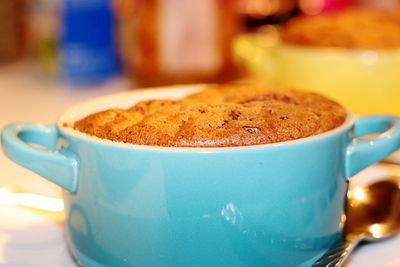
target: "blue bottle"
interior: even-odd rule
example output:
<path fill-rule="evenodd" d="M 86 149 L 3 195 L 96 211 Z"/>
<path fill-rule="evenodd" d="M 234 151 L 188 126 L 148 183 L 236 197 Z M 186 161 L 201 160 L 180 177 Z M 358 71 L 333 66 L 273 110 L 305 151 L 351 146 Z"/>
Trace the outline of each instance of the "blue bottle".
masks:
<path fill-rule="evenodd" d="M 118 70 L 118 62 L 117 51 L 115 43 L 115 23 L 111 6 L 111 0 L 62 0 L 61 5 L 60 53 L 60 75 L 62 80 L 67 83 L 77 85 L 94 85 L 104 81 L 115 75 Z"/>

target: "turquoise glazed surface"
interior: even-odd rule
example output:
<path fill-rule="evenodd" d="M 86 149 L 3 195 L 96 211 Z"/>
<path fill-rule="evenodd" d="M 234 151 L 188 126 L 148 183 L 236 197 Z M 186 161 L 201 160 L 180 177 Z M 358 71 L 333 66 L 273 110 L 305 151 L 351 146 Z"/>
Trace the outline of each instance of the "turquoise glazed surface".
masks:
<path fill-rule="evenodd" d="M 73 254 L 82 265 L 96 267 L 104 266 L 123 267 L 229 266 L 233 267 L 256 266 L 309 266 L 324 253 L 341 233 L 348 177 L 399 148 L 400 144 L 400 124 L 397 118 L 385 116 L 359 118 L 355 123 L 351 118 L 342 126 L 332 131 L 313 137 L 277 144 L 230 148 L 166 148 L 120 144 L 88 137 L 59 125 L 11 124 L 2 131 L 2 144 L 5 154 L 14 161 L 36 172 L 64 188 L 67 240 Z M 383 133 L 374 140 L 362 141 L 354 137 L 378 131 Z M 28 143 L 41 144 L 46 150 L 32 147 Z"/>

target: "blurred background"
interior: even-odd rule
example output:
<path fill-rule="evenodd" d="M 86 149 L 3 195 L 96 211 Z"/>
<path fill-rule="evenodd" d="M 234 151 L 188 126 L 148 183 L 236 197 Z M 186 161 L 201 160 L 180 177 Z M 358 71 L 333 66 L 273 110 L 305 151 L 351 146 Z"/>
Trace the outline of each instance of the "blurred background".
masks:
<path fill-rule="evenodd" d="M 243 33 L 256 32 L 260 27 L 271 24 L 279 25 L 301 14 L 316 15 L 326 12 L 334 12 L 352 6 L 366 6 L 378 9 L 391 9 L 398 5 L 399 0 L 201 0 L 92 0 L 88 1 L 70 0 L 3 0 L 0 9 L 0 63 L 2 67 L 19 62 L 25 62 L 30 65 L 32 73 L 44 81 L 53 80 L 75 88 L 99 85 L 115 77 L 126 79 L 136 86 L 147 86 L 202 82 L 223 82 L 241 79 L 249 74 L 242 65 L 235 63 L 232 47 L 235 37 Z"/>

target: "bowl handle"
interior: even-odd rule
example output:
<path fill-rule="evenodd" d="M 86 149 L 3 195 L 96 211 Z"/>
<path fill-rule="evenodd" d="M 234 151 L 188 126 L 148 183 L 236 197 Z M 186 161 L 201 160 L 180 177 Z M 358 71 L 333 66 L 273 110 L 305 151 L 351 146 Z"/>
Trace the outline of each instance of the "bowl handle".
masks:
<path fill-rule="evenodd" d="M 57 129 L 54 125 L 28 124 L 10 124 L 3 129 L 1 136 L 2 146 L 3 150 L 8 157 L 15 162 L 24 167 L 31 170 L 36 173 L 51 181 L 70 192 L 75 192 L 78 184 L 78 170 L 79 166 L 77 158 L 70 151 L 66 150 L 61 151 L 57 149 L 57 141 L 59 136 Z"/>
<path fill-rule="evenodd" d="M 354 175 L 363 169 L 385 158 L 395 151 L 400 148 L 400 117 L 392 116 L 366 116 L 362 117 L 359 117 L 355 123 L 353 134 L 354 134 L 351 144 L 346 149 L 345 172 L 346 178 Z M 365 137 L 370 134 L 375 134 L 379 132 L 379 135 L 369 138 Z"/>

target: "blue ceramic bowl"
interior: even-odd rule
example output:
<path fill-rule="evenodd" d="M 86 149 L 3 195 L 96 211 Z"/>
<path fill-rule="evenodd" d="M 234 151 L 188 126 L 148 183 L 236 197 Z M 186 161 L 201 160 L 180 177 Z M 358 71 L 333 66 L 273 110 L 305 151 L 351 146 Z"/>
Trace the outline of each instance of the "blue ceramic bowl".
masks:
<path fill-rule="evenodd" d="M 103 140 L 80 133 L 68 127 L 72 122 L 90 113 L 113 106 L 127 107 L 139 100 L 158 97 L 180 97 L 202 87 L 179 87 L 159 90 L 135 91 L 99 99 L 71 108 L 62 115 L 56 125 L 12 124 L 2 130 L 2 144 L 5 154 L 12 160 L 54 182 L 64 189 L 67 240 L 70 250 L 80 264 L 93 267 L 158 266 L 228 266 L 232 267 L 255 266 L 309 266 L 323 254 L 341 233 L 345 218 L 344 209 L 349 177 L 400 148 L 400 123 L 398 118 L 387 116 L 373 116 L 354 119 L 350 113 L 344 125 L 325 133 L 298 140 L 274 144 L 223 148 L 172 148 L 132 145 Z M 383 132 L 375 138 L 364 141 L 358 137 L 374 132 Z M 42 148 L 29 144 L 39 144 Z"/>

